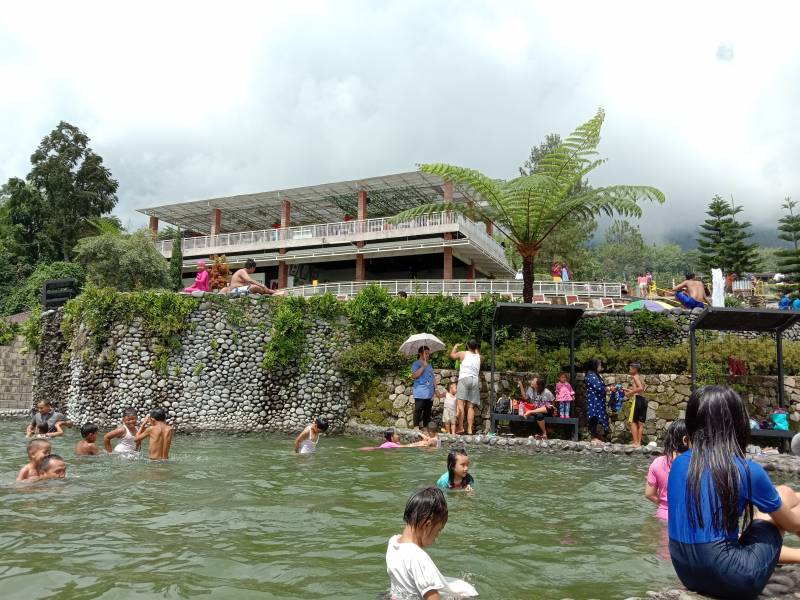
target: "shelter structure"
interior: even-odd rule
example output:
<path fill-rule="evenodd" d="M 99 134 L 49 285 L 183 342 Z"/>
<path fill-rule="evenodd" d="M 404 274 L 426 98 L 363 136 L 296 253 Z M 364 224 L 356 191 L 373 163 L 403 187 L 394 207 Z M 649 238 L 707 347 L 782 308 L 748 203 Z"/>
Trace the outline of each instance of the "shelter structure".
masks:
<path fill-rule="evenodd" d="M 776 343 L 777 357 L 778 402 L 780 407 L 784 407 L 784 378 L 782 334 L 787 329 L 800 321 L 800 313 L 770 309 L 726 308 L 721 307 L 707 307 L 690 326 L 690 346 L 692 391 L 696 386 L 697 361 L 696 356 L 696 331 L 703 330 L 741 332 L 757 332 L 774 334 Z"/>
<path fill-rule="evenodd" d="M 570 357 L 570 379 L 573 387 L 575 383 L 575 328 L 584 312 L 584 308 L 577 306 L 532 304 L 508 302 L 501 302 L 496 305 L 492 321 L 491 336 L 491 366 L 490 399 L 492 410 L 495 405 L 495 370 L 496 330 L 502 327 L 508 327 L 516 329 L 528 328 L 532 330 L 541 329 L 566 329 L 569 333 Z"/>

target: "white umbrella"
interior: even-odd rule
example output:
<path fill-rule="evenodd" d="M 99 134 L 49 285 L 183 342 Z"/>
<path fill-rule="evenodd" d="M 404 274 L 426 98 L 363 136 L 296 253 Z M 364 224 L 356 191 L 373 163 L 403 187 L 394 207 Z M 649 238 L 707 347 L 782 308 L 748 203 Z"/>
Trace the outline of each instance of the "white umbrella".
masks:
<path fill-rule="evenodd" d="M 410 336 L 400 347 L 399 351 L 407 355 L 414 355 L 418 354 L 419 348 L 423 346 L 427 346 L 431 352 L 436 352 L 445 349 L 445 345 L 440 339 L 433 335 L 428 333 L 421 333 Z"/>

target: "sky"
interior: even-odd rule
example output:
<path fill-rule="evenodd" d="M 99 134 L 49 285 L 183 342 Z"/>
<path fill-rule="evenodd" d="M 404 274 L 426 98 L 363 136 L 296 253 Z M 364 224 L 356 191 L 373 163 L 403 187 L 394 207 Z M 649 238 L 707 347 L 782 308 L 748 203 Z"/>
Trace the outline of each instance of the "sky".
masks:
<path fill-rule="evenodd" d="M 0 31 L 0 181 L 28 174 L 30 154 L 61 119 L 81 128 L 120 183 L 116 213 L 130 229 L 147 225 L 135 208 L 199 199 L 353 179 L 413 170 L 422 162 L 443 162 L 476 168 L 495 178 L 513 178 L 531 149 L 551 133 L 566 135 L 602 107 L 607 112 L 599 152 L 609 160 L 590 176 L 592 185 L 643 184 L 659 187 L 667 196 L 665 205 L 645 205 L 640 227 L 652 242 L 685 228 L 696 229 L 713 194 L 731 197 L 755 227 L 773 227 L 786 195 L 800 200 L 800 49 L 796 39 L 800 2 L 536 2 L 421 1 L 229 2 L 46 2 L 5 4 Z"/>

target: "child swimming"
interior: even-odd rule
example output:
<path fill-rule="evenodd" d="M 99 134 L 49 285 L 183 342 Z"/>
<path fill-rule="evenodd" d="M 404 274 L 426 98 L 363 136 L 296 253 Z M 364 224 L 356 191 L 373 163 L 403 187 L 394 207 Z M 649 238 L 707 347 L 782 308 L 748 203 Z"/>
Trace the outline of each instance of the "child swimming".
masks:
<path fill-rule="evenodd" d="M 169 453 L 174 432 L 174 428 L 170 426 L 166 423 L 166 411 L 162 408 L 157 408 L 152 410 L 150 414 L 142 423 L 134 439 L 138 443 L 149 437 L 149 458 L 152 460 L 165 460 L 169 458 Z"/>
<path fill-rule="evenodd" d="M 469 458 L 465 450 L 461 449 L 456 449 L 449 452 L 447 458 L 447 471 L 436 482 L 437 487 L 443 490 L 454 489 L 459 489 L 467 491 L 473 491 L 475 483 L 473 478 L 469 473 Z"/>
<path fill-rule="evenodd" d="M 400 437 L 394 428 L 388 428 L 384 433 L 385 440 L 378 448 L 383 449 L 400 448 L 405 446 L 400 443 Z"/>
<path fill-rule="evenodd" d="M 326 418 L 322 417 L 317 417 L 314 422 L 307 426 L 297 437 L 294 443 L 294 452 L 301 454 L 309 454 L 315 451 L 321 433 L 328 431 L 329 424 Z"/>
<path fill-rule="evenodd" d="M 142 443 L 136 441 L 138 415 L 136 410 L 132 408 L 126 408 L 122 414 L 122 422 L 121 426 L 105 434 L 103 441 L 105 450 L 109 453 L 129 455 L 138 453 Z M 112 450 L 111 443 L 111 439 L 122 438 Z"/>
<path fill-rule="evenodd" d="M 438 436 L 439 428 L 435 421 L 430 421 L 427 425 L 427 432 L 420 432 L 423 438 L 421 442 L 416 442 L 410 445 L 412 447 L 426 447 L 439 449 L 441 446 L 441 440 Z"/>
<path fill-rule="evenodd" d="M 734 390 L 720 386 L 705 386 L 693 392 L 687 403 L 685 419 L 691 448 L 673 460 L 668 483 L 668 519 L 669 547 L 672 563 L 679 578 L 689 590 L 721 598 L 749 599 L 758 597 L 769 580 L 781 555 L 784 531 L 800 532 L 800 497 L 788 486 L 775 487 L 763 467 L 754 461 L 744 459 L 750 431 L 748 415 L 742 400 Z M 739 521 L 744 513 L 743 532 L 739 536 Z M 753 505 L 761 512 L 754 516 Z"/>
<path fill-rule="evenodd" d="M 403 516 L 405 524 L 402 534 L 392 536 L 388 543 L 386 555 L 387 572 L 390 579 L 390 592 L 392 600 L 415 598 L 429 600 L 441 600 L 440 592 L 454 593 L 461 597 L 477 596 L 475 589 L 465 582 L 458 580 L 446 580 L 424 549 L 433 544 L 443 529 L 448 519 L 447 502 L 441 490 L 434 486 L 429 486 L 421 489 L 411 496 L 406 505 Z"/>
<path fill-rule="evenodd" d="M 645 489 L 645 498 L 658 506 L 655 517 L 666 521 L 668 517 L 668 479 L 673 460 L 688 449 L 688 434 L 684 420 L 675 420 L 669 425 L 664 442 L 664 454 L 656 458 L 651 464 L 648 471 Z"/>
<path fill-rule="evenodd" d="M 88 422 L 80 427 L 80 432 L 83 439 L 78 442 L 75 447 L 75 456 L 99 455 L 100 451 L 95 443 L 98 435 L 98 428 L 93 422 Z"/>
<path fill-rule="evenodd" d="M 64 460 L 61 456 L 54 454 L 50 454 L 41 461 L 39 480 L 46 479 L 53 479 L 64 478 L 66 475 L 66 464 Z"/>
<path fill-rule="evenodd" d="M 40 475 L 41 464 L 45 457 L 50 454 L 52 446 L 48 440 L 39 438 L 35 438 L 28 442 L 27 447 L 27 454 L 29 459 L 29 463 L 22 467 L 17 476 L 15 481 L 21 481 L 38 478 Z"/>

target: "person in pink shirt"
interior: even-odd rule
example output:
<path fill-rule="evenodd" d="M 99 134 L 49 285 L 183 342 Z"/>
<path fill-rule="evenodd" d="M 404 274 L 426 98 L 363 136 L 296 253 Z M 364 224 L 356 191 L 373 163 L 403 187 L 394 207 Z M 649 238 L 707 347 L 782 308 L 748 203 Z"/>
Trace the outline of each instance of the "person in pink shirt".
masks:
<path fill-rule="evenodd" d="M 556 396 L 556 400 L 558 404 L 560 418 L 570 418 L 571 404 L 575 397 L 575 393 L 568 379 L 568 375 L 565 371 L 559 374 L 559 382 L 555 385 Z"/>
<path fill-rule="evenodd" d="M 201 259 L 197 263 L 197 267 L 198 271 L 194 283 L 190 286 L 185 288 L 183 292 L 190 293 L 197 291 L 210 292 L 209 281 L 209 272 L 207 269 L 205 260 Z"/>
<path fill-rule="evenodd" d="M 656 517 L 667 522 L 668 516 L 668 482 L 672 461 L 680 454 L 688 450 L 689 437 L 685 423 L 681 418 L 671 423 L 667 431 L 664 443 L 664 454 L 656 458 L 651 464 L 648 471 L 645 489 L 645 498 L 657 505 Z"/>

